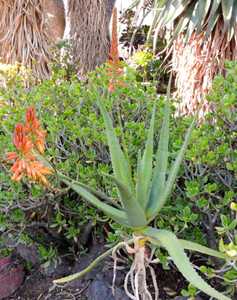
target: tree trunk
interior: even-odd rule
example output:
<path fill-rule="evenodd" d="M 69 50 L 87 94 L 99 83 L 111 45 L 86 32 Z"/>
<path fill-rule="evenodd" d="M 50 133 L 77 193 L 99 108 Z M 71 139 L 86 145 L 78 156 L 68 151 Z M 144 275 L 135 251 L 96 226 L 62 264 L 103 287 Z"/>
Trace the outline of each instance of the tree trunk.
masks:
<path fill-rule="evenodd" d="M 65 26 L 65 15 L 64 4 L 62 0 L 44 0 L 45 19 L 46 27 L 48 34 L 52 41 L 52 43 L 59 41 L 63 38 L 64 34 Z"/>
<path fill-rule="evenodd" d="M 68 9 L 67 13 L 70 24 L 69 23 L 70 30 L 69 35 L 72 41 L 73 55 L 73 61 L 78 67 L 79 73 L 83 74 L 94 69 L 103 63 L 108 59 L 109 47 L 109 25 L 113 7 L 116 0 L 68 0 Z"/>
<path fill-rule="evenodd" d="M 9 64 L 15 64 L 17 61 L 26 67 L 31 69 L 36 78 L 41 79 L 49 76 L 50 71 L 48 65 L 51 59 L 51 53 L 50 49 L 60 36 L 62 37 L 64 29 L 64 8 L 61 0 L 0 0 L 0 7 L 1 11 L 0 20 L 0 52 L 1 62 Z M 58 27 L 55 29 L 55 24 Z"/>

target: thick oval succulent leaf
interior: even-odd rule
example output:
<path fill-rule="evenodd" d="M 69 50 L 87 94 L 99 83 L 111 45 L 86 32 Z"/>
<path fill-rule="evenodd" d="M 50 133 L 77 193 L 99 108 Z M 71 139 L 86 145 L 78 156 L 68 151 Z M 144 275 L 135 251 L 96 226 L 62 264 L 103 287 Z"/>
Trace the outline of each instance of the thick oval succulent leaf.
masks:
<path fill-rule="evenodd" d="M 230 298 L 222 294 L 213 288 L 207 283 L 206 283 L 193 267 L 186 254 L 185 253 L 181 243 L 173 233 L 166 230 L 160 230 L 149 227 L 142 232 L 144 235 L 150 237 L 155 244 L 156 240 L 167 250 L 173 261 L 179 270 L 186 279 L 194 286 L 208 295 L 215 298 L 219 300 L 231 300 Z"/>

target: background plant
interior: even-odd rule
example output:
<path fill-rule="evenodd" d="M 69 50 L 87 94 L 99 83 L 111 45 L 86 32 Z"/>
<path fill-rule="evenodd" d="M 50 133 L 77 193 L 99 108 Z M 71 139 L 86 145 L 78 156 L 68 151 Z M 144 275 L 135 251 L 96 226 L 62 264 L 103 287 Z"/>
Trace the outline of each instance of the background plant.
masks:
<path fill-rule="evenodd" d="M 23 80 L 19 75 L 9 78 L 7 74 L 4 75 L 8 83 L 8 88 L 1 88 L 1 104 L 8 103 L 0 108 L 1 120 L 1 145 L 0 150 L 1 164 L 0 179 L 1 183 L 0 196 L 0 224 L 2 253 L 8 253 L 6 239 L 13 238 L 16 243 L 22 240 L 22 235 L 33 237 L 33 243 L 48 245 L 49 240 L 58 250 L 59 256 L 66 247 L 69 253 L 85 253 L 80 250 L 89 244 L 83 244 L 81 237 L 86 227 L 93 228 L 93 233 L 101 236 L 105 234 L 109 243 L 113 245 L 121 240 L 122 235 L 125 239 L 130 233 L 122 226 L 117 225 L 106 218 L 94 208 L 90 207 L 72 191 L 65 188 L 62 193 L 54 193 L 44 190 L 39 186 L 25 182 L 18 184 L 11 182 L 9 168 L 5 160 L 6 151 L 13 150 L 11 137 L 15 124 L 24 121 L 25 108 L 34 104 L 43 126 L 47 131 L 47 145 L 46 153 L 63 173 L 74 178 L 80 173 L 79 179 L 101 189 L 115 199 L 116 192 L 109 178 L 100 175 L 104 172 L 112 172 L 105 136 L 103 132 L 104 125 L 95 103 L 95 97 L 88 92 L 88 86 L 94 89 L 109 87 L 106 72 L 102 70 L 90 75 L 89 83 L 78 82 L 77 77 L 68 77 L 67 70 L 55 66 L 52 78 L 30 89 L 24 87 Z M 207 101 L 215 102 L 215 111 L 211 113 L 209 119 L 199 127 L 194 129 L 191 141 L 179 174 L 177 185 L 170 200 L 161 212 L 155 224 L 161 229 L 168 228 L 177 234 L 179 238 L 185 238 L 218 249 L 218 239 L 222 237 L 224 243 L 227 247 L 231 240 L 235 244 L 233 224 L 219 236 L 216 227 L 223 227 L 221 215 L 225 215 L 229 224 L 235 220 L 235 212 L 230 210 L 230 202 L 236 202 L 235 126 L 236 96 L 236 63 L 227 63 L 227 78 L 220 76 L 216 79 Z M 108 110 L 113 112 L 113 124 L 119 137 L 123 142 L 133 163 L 137 160 L 137 147 L 141 148 L 145 141 L 145 129 L 148 125 L 154 101 L 157 97 L 153 87 L 136 82 L 134 72 L 126 71 L 127 87 L 120 87 L 115 93 L 106 95 L 104 104 Z M 201 256 L 202 264 L 212 268 L 212 276 L 208 279 L 221 289 L 228 291 L 233 298 L 236 290 L 236 275 L 234 267 L 228 266 L 215 275 L 214 271 L 219 268 L 217 262 Z M 171 118 L 170 127 L 170 157 L 174 158 L 182 143 L 182 137 L 191 121 L 187 118 Z M 163 114 L 164 101 L 161 96 L 157 101 L 156 129 L 160 127 Z M 167 254 L 163 250 L 155 252 L 165 268 L 173 268 Z M 78 225 L 80 232 L 65 239 L 68 229 L 73 226 L 69 221 Z M 40 234 L 38 238 L 31 230 L 38 231 L 39 226 L 44 226 L 44 235 Z M 192 254 L 191 259 L 195 264 L 200 266 L 200 256 Z M 56 218 L 59 213 L 63 216 L 61 222 Z M 159 138 L 155 133 L 155 148 Z M 224 283 L 218 276 L 227 278 Z M 57 181 L 52 183 L 57 186 Z M 21 217 L 15 217 L 20 213 Z"/>
<path fill-rule="evenodd" d="M 148 34 L 148 41 L 153 38 L 153 50 L 156 51 L 157 43 L 162 36 L 163 29 L 167 29 L 169 38 L 167 48 L 170 48 L 169 53 L 172 53 L 172 68 L 176 73 L 176 80 L 177 94 L 180 99 L 180 103 L 179 110 L 181 114 L 192 114 L 200 109 L 200 118 L 209 109 L 208 102 L 205 101 L 205 97 L 211 87 L 212 81 L 217 74 L 223 73 L 225 60 L 230 60 L 235 61 L 237 57 L 236 46 L 237 16 L 237 3 L 233 0 L 228 1 L 222 0 L 197 0 L 193 1 L 189 0 L 185 1 L 168 0 L 166 1 L 134 1 L 134 6 L 137 6 L 137 13 L 141 6 L 151 5 L 153 14 L 153 21 Z"/>
<path fill-rule="evenodd" d="M 79 181 L 76 181 L 58 172 L 59 178 L 80 195 L 89 203 L 101 210 L 116 222 L 132 229 L 134 236 L 132 240 L 134 248 L 129 247 L 131 242 L 122 242 L 95 259 L 89 267 L 79 273 L 60 279 L 53 281 L 56 283 L 64 283 L 79 278 L 92 269 L 98 262 L 111 253 L 115 254 L 117 249 L 124 245 L 127 249 L 128 253 L 134 254 L 134 260 L 130 270 L 126 276 L 124 285 L 127 295 L 132 299 L 136 299 L 145 298 L 152 299 L 152 296 L 148 289 L 147 282 L 146 268 L 149 266 L 155 290 L 155 299 L 158 299 L 158 290 L 155 279 L 155 274 L 153 268 L 149 265 L 153 256 L 149 257 L 146 253 L 146 245 L 149 244 L 165 248 L 178 268 L 187 280 L 207 294 L 218 299 L 230 299 L 218 292 L 206 283 L 193 268 L 186 255 L 183 249 L 194 250 L 220 258 L 228 260 L 228 257 L 216 251 L 189 241 L 184 240 L 180 240 L 171 232 L 167 230 L 158 229 L 148 226 L 154 218 L 156 218 L 170 195 L 186 149 L 194 123 L 190 126 L 185 137 L 184 142 L 168 172 L 169 116 L 169 95 L 166 101 L 164 119 L 162 125 L 156 157 L 156 164 L 153 170 L 154 121 L 155 119 L 155 104 L 154 106 L 147 137 L 146 145 L 142 155 L 138 150 L 137 170 L 135 183 L 133 180 L 133 166 L 131 166 L 128 156 L 122 150 L 116 135 L 110 118 L 102 103 L 103 95 L 101 96 L 97 91 L 91 90 L 92 93 L 96 93 L 97 104 L 103 117 L 106 129 L 106 134 L 110 152 L 113 170 L 113 175 L 106 174 L 114 183 L 117 188 L 119 202 L 115 202 L 104 194 Z M 130 280 L 132 288 L 132 293 L 128 289 L 128 280 Z M 100 199 L 111 202 L 109 205 Z M 171 80 L 168 87 L 170 91 Z"/>

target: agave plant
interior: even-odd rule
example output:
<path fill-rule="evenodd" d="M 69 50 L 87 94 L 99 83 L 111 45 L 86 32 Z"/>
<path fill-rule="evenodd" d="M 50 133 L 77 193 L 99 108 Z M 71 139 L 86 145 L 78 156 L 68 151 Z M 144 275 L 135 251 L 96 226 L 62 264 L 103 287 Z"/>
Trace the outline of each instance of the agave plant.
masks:
<path fill-rule="evenodd" d="M 112 200 L 100 191 L 97 191 L 82 183 L 73 180 L 59 173 L 59 178 L 89 203 L 101 210 L 116 222 L 132 229 L 134 235 L 129 241 L 120 243 L 100 256 L 87 268 L 81 272 L 53 281 L 58 284 L 61 284 L 81 277 L 99 263 L 104 258 L 112 253 L 114 254 L 118 248 L 125 246 L 129 253 L 134 253 L 134 261 L 130 270 L 125 279 L 125 289 L 131 299 L 153 299 L 147 288 L 146 279 L 146 268 L 149 264 L 150 260 L 145 251 L 145 247 L 162 247 L 166 249 L 179 270 L 188 281 L 196 287 L 210 296 L 222 300 L 231 300 L 217 291 L 205 282 L 193 268 L 184 250 L 193 250 L 222 259 L 228 259 L 225 255 L 219 252 L 189 241 L 178 239 L 175 234 L 167 230 L 153 228 L 149 226 L 152 220 L 158 216 L 160 211 L 166 202 L 170 195 L 182 160 L 195 122 L 192 123 L 187 132 L 182 147 L 168 172 L 169 116 L 170 107 L 168 99 L 166 102 L 164 117 L 160 134 L 158 149 L 156 153 L 153 152 L 154 144 L 153 138 L 156 109 L 154 107 L 147 135 L 147 140 L 143 155 L 139 151 L 138 155 L 136 180 L 133 179 L 129 161 L 121 148 L 112 125 L 112 120 L 99 99 L 98 104 L 105 123 L 107 139 L 110 151 L 113 170 L 113 175 L 108 175 L 117 187 L 118 195 L 120 202 L 119 207 L 115 203 L 107 204 Z M 133 291 L 128 291 L 128 281 L 129 277 L 132 282 Z M 153 279 L 155 276 L 154 270 L 149 266 Z M 156 159 L 155 167 L 153 168 L 154 163 L 153 159 L 154 155 Z M 156 292 L 157 286 L 154 280 L 153 281 Z M 158 292 L 154 298 L 158 300 Z"/>
<path fill-rule="evenodd" d="M 172 53 L 172 68 L 177 73 L 176 82 L 178 96 L 182 99 L 180 106 L 180 113 L 185 114 L 192 114 L 199 109 L 202 115 L 210 108 L 205 100 L 205 96 L 211 86 L 214 76 L 218 73 L 224 73 L 224 60 L 237 60 L 237 0 L 168 0 L 164 1 L 154 0 L 152 5 L 154 14 L 153 20 L 148 37 L 148 41 L 153 35 L 153 48 L 155 52 L 158 37 L 161 29 L 167 28 L 171 29 L 171 38 L 168 45 Z M 143 2 L 140 0 L 133 3 Z"/>

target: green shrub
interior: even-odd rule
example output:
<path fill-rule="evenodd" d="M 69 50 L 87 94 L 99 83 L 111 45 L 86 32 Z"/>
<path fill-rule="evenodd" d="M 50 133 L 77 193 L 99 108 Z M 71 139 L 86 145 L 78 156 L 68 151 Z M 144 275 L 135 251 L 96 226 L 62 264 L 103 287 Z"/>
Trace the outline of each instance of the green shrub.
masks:
<path fill-rule="evenodd" d="M 28 233 L 27 226 L 36 221 L 47 223 L 50 229 L 67 238 L 71 244 L 79 240 L 82 229 L 88 223 L 109 222 L 110 230 L 107 241 L 113 244 L 126 234 L 126 230 L 110 221 L 94 208 L 88 206 L 74 193 L 63 186 L 55 179 L 52 185 L 61 190 L 45 190 L 26 181 L 15 183 L 10 180 L 9 166 L 5 160 L 6 152 L 13 150 L 11 134 L 17 121 L 22 123 L 27 106 L 35 105 L 38 116 L 47 131 L 47 148 L 46 155 L 64 174 L 74 178 L 79 174 L 79 180 L 104 191 L 112 197 L 117 195 L 110 180 L 102 176 L 102 172 L 111 173 L 111 167 L 102 118 L 95 104 L 96 99 L 94 91 L 98 89 L 107 89 L 108 81 L 106 72 L 104 68 L 89 75 L 88 81 L 80 82 L 75 76 L 68 80 L 66 72 L 62 69 L 56 69 L 51 79 L 30 88 L 25 88 L 20 76 L 8 81 L 8 88 L 0 88 L 0 101 L 8 104 L 0 105 L 0 138 L 1 142 L 0 153 L 0 234 L 19 240 L 22 232 Z M 207 99 L 214 104 L 213 112 L 208 115 L 206 121 L 194 130 L 188 151 L 177 182 L 178 186 L 154 225 L 160 228 L 171 228 L 178 236 L 217 248 L 225 252 L 234 251 L 237 243 L 235 236 L 236 222 L 236 211 L 230 209 L 231 203 L 237 201 L 237 184 L 236 180 L 237 170 L 236 130 L 237 90 L 237 63 L 227 63 L 227 77 L 218 76 Z M 120 87 L 113 94 L 105 93 L 104 106 L 112 113 L 114 125 L 124 149 L 133 161 L 137 160 L 137 151 L 144 143 L 145 128 L 148 126 L 154 101 L 158 102 L 158 114 L 156 128 L 159 128 L 163 113 L 163 99 L 158 97 L 154 88 L 150 86 L 145 87 L 135 80 L 136 76 L 130 69 L 126 72 L 126 86 Z M 174 158 L 182 143 L 182 138 L 191 121 L 186 118 L 171 118 L 170 157 Z M 226 286 L 224 288 L 231 295 L 235 294 L 236 270 L 229 265 L 225 271 L 215 274 L 215 262 L 209 261 L 211 272 L 201 267 L 201 271 L 216 282 L 219 276 L 224 277 Z M 165 267 L 167 254 L 163 252 L 156 252 Z M 44 215 L 47 207 L 48 214 Z M 159 139 L 156 135 L 155 142 Z"/>
<path fill-rule="evenodd" d="M 87 82 L 80 82 L 75 76 L 66 81 L 64 69 L 56 69 L 51 79 L 30 88 L 26 88 L 20 75 L 15 77 L 15 82 L 8 80 L 8 87 L 0 89 L 0 99 L 3 99 L 5 104 L 0 107 L 1 130 L 0 135 L 1 142 L 0 153 L 1 162 L 0 169 L 1 184 L 0 189 L 0 230 L 5 235 L 19 232 L 32 222 L 45 222 L 50 229 L 66 237 L 72 243 L 80 240 L 80 230 L 89 222 L 95 224 L 104 217 L 95 209 L 86 205 L 76 194 L 68 190 L 56 179 L 51 183 L 55 190 L 46 190 L 40 186 L 32 184 L 25 180 L 20 183 L 11 182 L 10 165 L 6 161 L 6 152 L 15 150 L 12 141 L 12 133 L 16 124 L 24 121 L 25 112 L 28 107 L 34 105 L 42 125 L 47 131 L 46 155 L 52 164 L 57 166 L 58 170 L 69 176 L 75 178 L 79 175 L 80 180 L 108 192 L 112 198 L 115 194 L 115 189 L 110 180 L 103 177 L 102 173 L 111 171 L 110 159 L 104 131 L 104 123 L 95 104 L 96 98 L 94 91 L 100 89 L 107 91 L 108 83 L 108 77 L 104 68 L 91 74 Z M 145 130 L 149 123 L 154 101 L 159 101 L 161 108 L 163 104 L 162 98 L 158 99 L 154 87 L 148 87 L 144 88 L 141 83 L 136 82 L 134 71 L 127 69 L 126 86 L 120 88 L 114 93 L 105 93 L 104 103 L 107 109 L 112 111 L 116 131 L 132 159 L 137 159 L 137 148 L 143 143 Z M 22 219 L 13 217 L 16 213 L 14 209 L 21 209 Z M 162 108 L 159 112 L 160 117 L 157 122 L 161 122 Z M 49 209 L 49 213 L 45 215 L 45 209 Z M 19 238 L 17 233 L 11 237 Z"/>
<path fill-rule="evenodd" d="M 192 235 L 194 239 L 202 239 L 204 243 L 213 248 L 218 248 L 224 252 L 232 251 L 234 261 L 236 259 L 237 249 L 236 231 L 237 223 L 235 207 L 237 200 L 237 149 L 236 145 L 237 137 L 237 83 L 237 62 L 226 62 L 226 76 L 217 76 L 214 81 L 212 89 L 208 95 L 208 99 L 213 105 L 213 111 L 208 114 L 205 121 L 198 128 L 194 129 L 188 150 L 186 154 L 186 160 L 183 166 L 183 173 L 178 181 L 179 186 L 174 195 L 173 204 L 180 201 L 175 199 L 181 199 L 187 205 L 187 209 L 181 211 L 183 226 L 188 225 L 184 233 Z M 225 288 L 232 296 L 236 291 L 236 287 L 237 275 L 235 267 L 228 265 L 226 269 L 222 268 L 218 274 L 213 270 L 211 276 L 208 271 L 204 272 L 209 278 L 225 277 Z M 174 136 L 180 136 L 180 131 L 183 127 L 179 120 L 174 132 Z M 173 223 L 177 225 L 176 219 Z"/>

